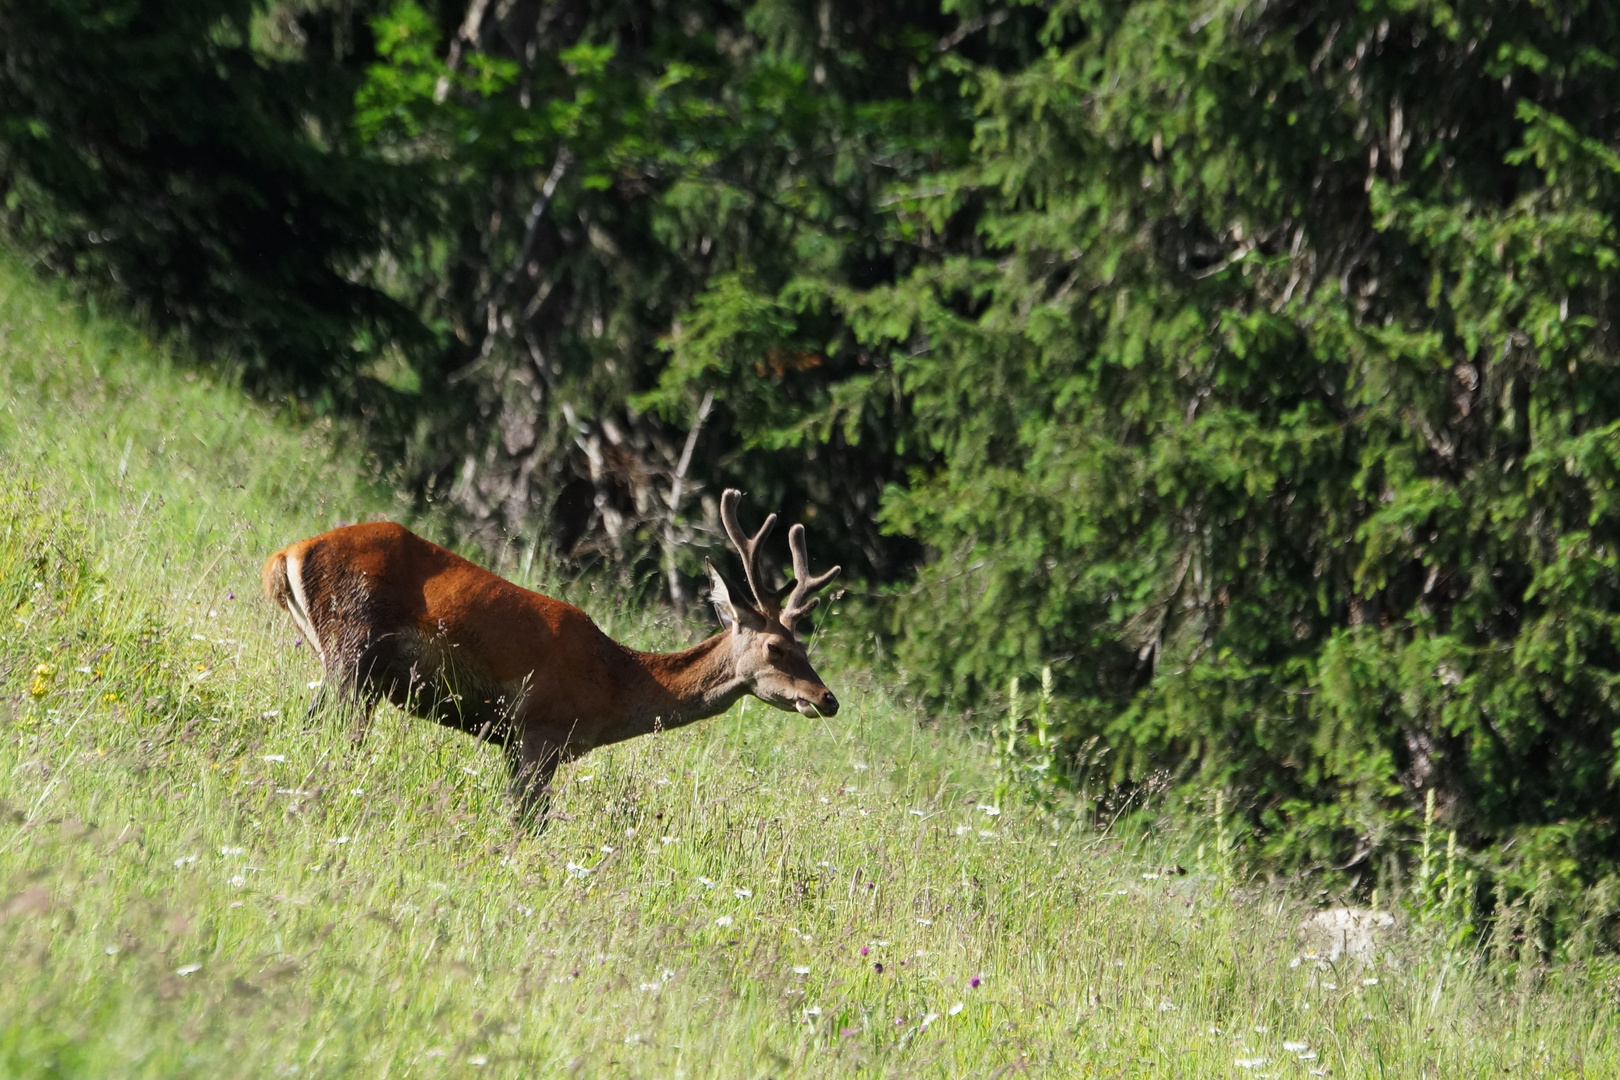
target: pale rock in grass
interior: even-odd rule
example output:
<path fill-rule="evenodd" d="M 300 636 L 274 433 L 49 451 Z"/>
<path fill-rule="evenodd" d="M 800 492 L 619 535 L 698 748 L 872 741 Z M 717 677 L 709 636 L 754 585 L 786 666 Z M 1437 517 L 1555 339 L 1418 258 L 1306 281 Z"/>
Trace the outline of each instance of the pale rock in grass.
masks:
<path fill-rule="evenodd" d="M 1396 931 L 1396 921 L 1390 913 L 1366 908 L 1341 907 L 1321 911 L 1305 919 L 1300 926 L 1300 936 L 1307 950 L 1315 952 L 1330 963 L 1348 960 L 1371 962 L 1379 952 L 1385 950 Z"/>

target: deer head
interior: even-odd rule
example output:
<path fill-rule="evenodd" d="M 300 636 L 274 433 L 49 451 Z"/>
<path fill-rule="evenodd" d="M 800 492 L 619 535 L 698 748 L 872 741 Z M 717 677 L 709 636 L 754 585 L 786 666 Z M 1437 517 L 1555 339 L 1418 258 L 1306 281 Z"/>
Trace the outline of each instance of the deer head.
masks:
<path fill-rule="evenodd" d="M 775 524 L 776 514 L 770 514 L 752 538 L 743 532 L 736 515 L 741 492 L 728 488 L 721 498 L 721 517 L 729 538 L 741 557 L 751 596 L 746 597 L 710 562 L 706 560 L 715 612 L 730 635 L 736 672 L 750 693 L 773 706 L 807 716 L 833 716 L 839 709 L 838 701 L 811 666 L 805 648 L 794 633 L 794 624 L 820 602 L 813 594 L 827 585 L 841 571 L 838 565 L 815 577 L 810 576 L 803 525 L 795 524 L 788 533 L 795 578 L 780 590 L 769 589 L 759 560 L 761 545 Z"/>

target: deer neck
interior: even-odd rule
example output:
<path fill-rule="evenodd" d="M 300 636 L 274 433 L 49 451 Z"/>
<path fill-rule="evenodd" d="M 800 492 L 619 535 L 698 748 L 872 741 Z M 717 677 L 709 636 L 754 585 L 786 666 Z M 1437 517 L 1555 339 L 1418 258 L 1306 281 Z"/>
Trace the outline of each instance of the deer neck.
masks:
<path fill-rule="evenodd" d="M 669 653 L 641 653 L 625 650 L 627 665 L 619 686 L 618 723 L 613 726 L 611 741 L 685 725 L 724 712 L 747 692 L 745 683 L 738 675 L 731 657 L 729 632 L 719 633 L 688 649 Z"/>

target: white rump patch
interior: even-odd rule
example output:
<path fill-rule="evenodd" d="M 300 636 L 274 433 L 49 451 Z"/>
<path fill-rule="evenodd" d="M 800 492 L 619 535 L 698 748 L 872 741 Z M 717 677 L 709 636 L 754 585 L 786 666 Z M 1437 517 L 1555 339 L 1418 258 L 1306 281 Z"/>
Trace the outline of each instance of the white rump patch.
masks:
<path fill-rule="evenodd" d="M 287 605 L 289 613 L 295 624 L 314 648 L 324 667 L 325 659 L 324 650 L 309 613 L 309 607 L 301 578 L 302 562 L 298 555 L 289 553 L 286 558 L 286 571 L 291 593 L 291 602 Z"/>

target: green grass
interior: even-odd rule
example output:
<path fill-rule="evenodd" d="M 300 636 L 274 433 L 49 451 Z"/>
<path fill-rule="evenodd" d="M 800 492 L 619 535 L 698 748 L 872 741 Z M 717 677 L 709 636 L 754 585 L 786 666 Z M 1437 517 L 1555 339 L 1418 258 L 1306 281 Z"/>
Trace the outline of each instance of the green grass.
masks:
<path fill-rule="evenodd" d="M 753 704 L 701 725 L 590 755 L 559 773 L 558 821 L 538 837 L 511 825 L 498 755 L 458 735 L 384 711 L 363 750 L 350 750 L 334 716 L 306 731 L 301 716 L 318 670 L 287 622 L 258 597 L 257 570 L 270 549 L 340 522 L 404 511 L 319 429 L 296 429 L 234 390 L 176 366 L 127 327 L 94 318 L 11 262 L 0 262 L 0 888 L 0 1077 L 442 1076 L 736 1077 L 853 1075 L 1264 1076 L 1620 1076 L 1612 966 L 1492 966 L 1411 933 L 1372 967 L 1302 959 L 1295 928 L 1308 912 L 1283 884 L 1235 888 L 1218 872 L 1160 873 L 1175 838 L 1127 839 L 1019 804 L 988 810 L 997 781 L 981 748 L 908 712 L 872 677 L 823 654 L 816 661 L 846 706 L 835 721 L 813 722 Z M 613 634 L 642 647 L 680 645 L 707 630 L 627 608 L 604 588 L 566 590 Z"/>

